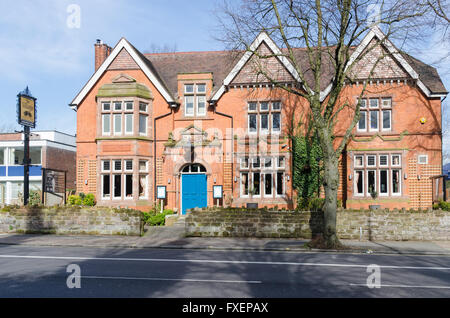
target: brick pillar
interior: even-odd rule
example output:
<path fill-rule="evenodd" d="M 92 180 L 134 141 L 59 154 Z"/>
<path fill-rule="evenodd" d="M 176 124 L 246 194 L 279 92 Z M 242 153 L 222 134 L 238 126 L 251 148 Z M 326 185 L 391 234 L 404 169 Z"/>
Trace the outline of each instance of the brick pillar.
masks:
<path fill-rule="evenodd" d="M 96 44 L 94 45 L 95 47 L 95 71 L 99 70 L 98 69 L 103 63 L 110 54 L 112 50 L 112 48 L 105 44 L 100 40 L 97 40 Z"/>

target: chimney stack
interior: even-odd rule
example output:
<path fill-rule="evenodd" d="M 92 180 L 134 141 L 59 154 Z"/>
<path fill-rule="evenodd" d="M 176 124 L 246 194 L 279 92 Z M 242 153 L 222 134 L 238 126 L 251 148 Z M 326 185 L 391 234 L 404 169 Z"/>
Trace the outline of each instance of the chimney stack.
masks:
<path fill-rule="evenodd" d="M 98 39 L 97 40 L 95 45 L 95 71 L 99 70 L 98 69 L 107 58 L 110 54 L 112 50 L 112 48 L 102 42 L 102 40 Z"/>

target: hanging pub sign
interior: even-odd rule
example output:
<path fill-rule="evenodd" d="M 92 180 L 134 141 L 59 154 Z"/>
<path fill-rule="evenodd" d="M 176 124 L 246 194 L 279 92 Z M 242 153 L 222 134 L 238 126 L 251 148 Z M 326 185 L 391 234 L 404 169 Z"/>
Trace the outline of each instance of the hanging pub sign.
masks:
<path fill-rule="evenodd" d="M 18 121 L 20 125 L 32 128 L 35 128 L 36 120 L 36 98 L 32 97 L 32 96 L 27 86 L 25 90 L 17 95 L 18 99 L 17 107 Z"/>

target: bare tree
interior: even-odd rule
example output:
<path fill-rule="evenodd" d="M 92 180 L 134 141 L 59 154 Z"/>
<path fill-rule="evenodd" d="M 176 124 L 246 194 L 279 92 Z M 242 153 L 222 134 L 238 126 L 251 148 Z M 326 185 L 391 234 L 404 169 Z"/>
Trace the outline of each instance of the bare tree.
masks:
<path fill-rule="evenodd" d="M 15 131 L 15 126 L 11 124 L 3 124 L 1 125 L 0 126 L 0 133 L 14 133 Z"/>
<path fill-rule="evenodd" d="M 176 44 L 170 45 L 166 44 L 162 45 L 158 45 L 154 43 L 151 43 L 149 49 L 144 52 L 147 53 L 172 53 L 177 52 L 177 46 Z"/>
<path fill-rule="evenodd" d="M 340 158 L 360 117 L 360 101 L 368 86 L 378 63 L 382 62 L 385 56 L 379 56 L 373 63 L 368 76 L 364 80 L 358 101 L 342 101 L 340 97 L 345 85 L 355 83 L 358 79 L 358 70 L 354 68 L 366 56 L 373 58 L 371 51 L 385 43 L 387 38 L 402 44 L 420 33 L 421 18 L 428 12 L 429 8 L 424 1 L 398 0 L 387 1 L 349 0 L 244 0 L 237 4 L 233 1 L 225 2 L 221 10 L 220 20 L 223 31 L 221 38 L 233 49 L 244 49 L 253 53 L 261 60 L 272 58 L 287 59 L 293 67 L 297 82 L 295 87 L 287 86 L 275 78 L 263 67 L 257 71 L 274 86 L 305 100 L 309 107 L 312 123 L 317 130 L 323 154 L 325 202 L 324 207 L 324 224 L 323 237 L 327 247 L 332 248 L 340 245 L 336 232 L 337 195 L 339 183 L 339 174 L 338 167 Z M 262 53 L 256 48 L 251 48 L 251 43 L 260 32 L 266 32 L 281 48 L 280 52 Z M 336 138 L 335 131 L 338 114 L 344 109 L 351 110 L 349 124 L 340 138 Z M 364 51 L 355 53 L 356 47 L 368 32 L 381 31 L 383 37 L 376 43 L 367 46 Z M 306 50 L 307 62 L 299 61 L 294 49 L 302 46 Z M 332 68 L 330 77 L 322 76 L 329 64 Z"/>

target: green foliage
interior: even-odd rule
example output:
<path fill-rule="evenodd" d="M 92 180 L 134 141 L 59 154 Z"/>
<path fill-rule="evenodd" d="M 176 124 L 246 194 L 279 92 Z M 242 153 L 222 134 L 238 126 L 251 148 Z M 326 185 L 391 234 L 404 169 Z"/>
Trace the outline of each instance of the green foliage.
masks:
<path fill-rule="evenodd" d="M 433 209 L 438 210 L 450 211 L 450 202 L 442 201 L 440 201 L 440 202 L 433 205 Z"/>
<path fill-rule="evenodd" d="M 28 203 L 30 206 L 36 206 L 40 205 L 42 201 L 41 200 L 41 191 L 31 190 L 29 194 L 29 198 Z"/>
<path fill-rule="evenodd" d="M 298 133 L 292 137 L 292 141 L 293 147 L 292 151 L 293 159 L 293 185 L 298 193 L 298 200 L 300 208 L 307 208 L 311 198 L 319 196 L 320 191 L 320 187 L 323 181 L 322 171 L 323 169 L 320 164 L 322 157 L 322 150 L 320 146 L 319 140 L 317 135 L 313 129 L 309 129 L 306 133 Z"/>
<path fill-rule="evenodd" d="M 144 223 L 150 226 L 164 226 L 165 224 L 165 216 L 170 215 L 174 214 L 173 210 L 168 209 L 163 211 L 163 213 L 162 213 L 158 210 L 154 208 L 148 212 L 143 212 L 143 217 Z"/>
<path fill-rule="evenodd" d="M 68 197 L 67 203 L 72 206 L 80 206 L 84 203 L 83 202 L 82 198 L 78 195 L 72 195 Z"/>
<path fill-rule="evenodd" d="M 96 204 L 95 196 L 91 193 L 87 194 L 82 199 L 82 204 L 85 206 L 95 206 Z"/>
<path fill-rule="evenodd" d="M 315 212 L 322 211 L 324 206 L 325 200 L 324 198 L 318 198 L 314 197 L 312 198 L 301 198 L 297 206 L 297 210 L 310 211 Z"/>

